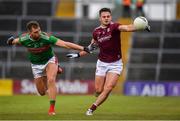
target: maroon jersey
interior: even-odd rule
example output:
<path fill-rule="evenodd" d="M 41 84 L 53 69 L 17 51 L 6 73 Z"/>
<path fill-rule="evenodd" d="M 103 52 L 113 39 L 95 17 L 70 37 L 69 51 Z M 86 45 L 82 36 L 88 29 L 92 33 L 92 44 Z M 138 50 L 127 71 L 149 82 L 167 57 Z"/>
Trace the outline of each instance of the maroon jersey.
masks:
<path fill-rule="evenodd" d="M 98 57 L 99 59 L 100 60 L 104 62 L 109 62 L 107 63 L 113 62 L 118 60 L 122 57 L 121 54 L 121 44 L 120 31 L 118 30 L 118 26 L 120 25 L 119 23 L 115 23 L 111 22 L 106 28 L 104 28 L 101 26 L 97 27 L 93 32 L 93 38 L 98 45 L 99 49 L 100 47 L 100 52 Z"/>

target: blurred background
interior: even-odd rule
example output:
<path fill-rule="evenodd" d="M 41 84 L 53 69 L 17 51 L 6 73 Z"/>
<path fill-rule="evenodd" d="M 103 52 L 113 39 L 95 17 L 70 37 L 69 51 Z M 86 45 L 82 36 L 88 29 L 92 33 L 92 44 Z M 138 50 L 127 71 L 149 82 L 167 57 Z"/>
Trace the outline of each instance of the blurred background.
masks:
<path fill-rule="evenodd" d="M 123 24 L 128 24 L 132 23 L 134 18 L 138 16 L 144 16 L 149 20 L 149 24 L 151 27 L 151 33 L 146 32 L 122 33 L 122 48 L 123 54 L 124 70 L 119 80 L 117 85 L 112 93 L 124 95 L 157 96 L 180 96 L 180 0 L 0 0 L 0 95 L 27 94 L 33 94 L 37 91 L 34 86 L 33 79 L 30 63 L 27 59 L 27 55 L 26 48 L 19 46 L 8 47 L 6 43 L 7 38 L 11 36 L 17 36 L 25 32 L 26 32 L 26 23 L 31 20 L 37 20 L 40 24 L 43 31 L 50 33 L 64 40 L 76 43 L 81 45 L 86 46 L 90 43 L 92 36 L 92 32 L 95 27 L 99 26 L 98 15 L 98 11 L 103 7 L 108 7 L 112 9 L 113 21 Z M 69 59 L 64 56 L 72 51 L 62 48 L 54 47 L 54 50 L 59 59 L 59 62 L 64 71 L 61 75 L 58 75 L 57 82 L 58 89 L 60 94 L 94 94 L 94 81 L 95 69 L 98 52 L 98 50 L 92 54 L 88 56 L 75 59 Z"/>

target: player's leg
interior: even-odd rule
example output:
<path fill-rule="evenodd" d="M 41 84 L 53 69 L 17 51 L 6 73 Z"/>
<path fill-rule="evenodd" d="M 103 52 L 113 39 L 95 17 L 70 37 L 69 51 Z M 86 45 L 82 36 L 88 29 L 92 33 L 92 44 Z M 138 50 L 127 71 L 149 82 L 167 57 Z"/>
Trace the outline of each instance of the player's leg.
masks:
<path fill-rule="evenodd" d="M 36 88 L 38 92 L 41 96 L 45 95 L 45 94 L 47 90 L 47 80 L 45 72 L 44 74 L 46 65 L 31 64 L 32 70 L 34 76 L 34 80 L 35 82 Z"/>
<path fill-rule="evenodd" d="M 52 99 L 56 99 L 57 90 L 56 86 L 56 82 L 57 70 L 58 67 L 57 64 L 53 63 L 48 63 L 47 67 L 46 68 L 47 82 L 48 90 L 49 94 L 49 98 Z"/>
<path fill-rule="evenodd" d="M 105 80 L 105 76 L 100 76 L 96 75 L 95 78 L 95 96 L 98 97 L 101 93 L 103 91 Z"/>
<path fill-rule="evenodd" d="M 48 93 L 50 101 L 49 115 L 55 115 L 55 104 L 57 92 L 56 84 L 56 80 L 58 65 L 55 63 L 48 63 L 46 67 L 47 83 L 48 89 Z"/>
<path fill-rule="evenodd" d="M 105 76 L 104 76 L 103 76 L 102 72 L 101 74 L 97 73 L 96 72 L 95 81 L 95 96 L 97 97 L 103 92 L 105 80 Z M 93 111 L 96 110 L 96 106 L 97 107 L 95 103 L 93 103 L 91 107 L 86 111 L 86 115 L 92 115 Z M 98 70 L 98 69 L 99 68 L 95 69 Z M 104 72 L 104 74 L 104 75 L 106 74 Z"/>
<path fill-rule="evenodd" d="M 92 115 L 93 111 L 95 111 L 97 107 L 98 106 L 99 106 L 105 101 L 112 90 L 115 86 L 118 80 L 120 74 L 121 74 L 123 67 L 122 60 L 118 60 L 118 61 L 112 63 L 108 63 L 100 62 L 100 64 L 98 64 L 101 68 L 97 70 L 96 75 L 96 76 L 99 75 L 106 75 L 105 78 L 105 82 L 103 90 L 97 98 L 96 100 L 88 110 L 86 113 L 86 115 Z M 97 67 L 98 69 L 98 66 Z"/>
<path fill-rule="evenodd" d="M 106 70 L 106 66 L 102 61 L 98 60 L 96 65 L 96 69 L 95 76 L 96 74 L 95 79 L 95 96 L 98 97 L 99 95 L 103 90 L 104 85 L 105 81 L 105 77 L 107 69 Z"/>
<path fill-rule="evenodd" d="M 108 72 L 106 78 L 104 88 L 100 95 L 98 96 L 95 102 L 96 103 L 93 103 L 91 107 L 90 107 L 86 113 L 86 115 L 93 115 L 93 113 L 96 109 L 96 108 L 102 104 L 107 98 L 110 93 L 115 86 L 118 80 L 119 76 L 118 74 L 110 72 Z"/>
<path fill-rule="evenodd" d="M 95 102 L 96 106 L 100 106 L 107 98 L 110 93 L 117 83 L 119 76 L 118 74 L 110 72 L 107 73 L 107 74 L 105 83 L 103 91 L 99 96 Z"/>
<path fill-rule="evenodd" d="M 95 96 L 97 97 L 103 92 L 105 81 L 107 69 L 107 67 L 105 63 L 99 60 L 98 59 L 96 66 L 96 72 L 95 76 L 96 74 L 95 79 L 95 87 L 96 95 Z M 91 107 L 87 110 L 86 115 L 92 115 L 92 113 L 96 108 L 97 107 L 96 104 L 93 103 Z"/>
<path fill-rule="evenodd" d="M 45 76 L 41 76 L 43 77 L 39 77 L 34 79 L 36 87 L 37 90 L 40 95 L 43 96 L 45 95 L 48 88 L 47 87 L 47 77 Z"/>
<path fill-rule="evenodd" d="M 118 61 L 108 64 L 108 70 L 109 70 L 106 75 L 106 78 L 104 88 L 102 93 L 100 94 L 95 102 L 96 106 L 100 106 L 107 98 L 110 93 L 117 83 L 119 77 L 122 71 L 123 67 L 122 60 L 118 60 Z"/>

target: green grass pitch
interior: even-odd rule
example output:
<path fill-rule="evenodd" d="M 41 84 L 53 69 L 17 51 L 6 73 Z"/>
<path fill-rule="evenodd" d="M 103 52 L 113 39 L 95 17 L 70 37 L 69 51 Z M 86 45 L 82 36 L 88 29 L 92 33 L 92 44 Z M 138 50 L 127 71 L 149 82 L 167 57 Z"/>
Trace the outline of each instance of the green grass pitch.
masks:
<path fill-rule="evenodd" d="M 47 113 L 49 105 L 48 97 L 46 96 L 42 97 L 34 95 L 19 95 L 17 96 L 0 96 L 0 119 L 3 120 L 60 120 L 136 120 L 180 120 L 180 97 L 133 97 L 114 95 L 110 95 L 109 99 L 101 106 L 95 112 L 93 116 L 85 116 L 85 112 L 95 99 L 93 95 L 84 96 L 86 95 L 58 95 L 57 98 L 56 109 L 57 115 L 53 116 L 48 116 Z"/>

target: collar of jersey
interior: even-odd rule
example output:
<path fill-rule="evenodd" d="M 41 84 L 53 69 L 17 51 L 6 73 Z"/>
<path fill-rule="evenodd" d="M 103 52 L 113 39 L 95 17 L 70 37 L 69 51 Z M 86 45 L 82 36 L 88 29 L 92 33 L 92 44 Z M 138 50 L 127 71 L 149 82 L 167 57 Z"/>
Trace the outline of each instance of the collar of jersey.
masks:
<path fill-rule="evenodd" d="M 107 28 L 107 26 L 101 26 L 103 25 L 99 26 L 103 29 Z"/>
<path fill-rule="evenodd" d="M 32 39 L 28 33 L 29 40 L 30 39 L 32 41 L 38 41 L 33 39 Z"/>
<path fill-rule="evenodd" d="M 111 23 L 112 24 L 113 24 L 112 20 L 107 26 L 100 25 L 101 28 L 104 29 L 109 27 Z"/>

